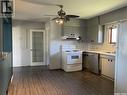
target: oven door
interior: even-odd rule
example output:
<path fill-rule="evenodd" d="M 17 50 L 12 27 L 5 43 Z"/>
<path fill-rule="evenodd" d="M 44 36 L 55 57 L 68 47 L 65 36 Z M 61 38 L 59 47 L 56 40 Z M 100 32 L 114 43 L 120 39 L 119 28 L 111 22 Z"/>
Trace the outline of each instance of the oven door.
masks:
<path fill-rule="evenodd" d="M 76 53 L 71 53 L 67 55 L 67 64 L 76 64 L 79 63 L 77 64 L 82 63 L 82 55 L 81 57 L 82 54 L 78 52 Z"/>

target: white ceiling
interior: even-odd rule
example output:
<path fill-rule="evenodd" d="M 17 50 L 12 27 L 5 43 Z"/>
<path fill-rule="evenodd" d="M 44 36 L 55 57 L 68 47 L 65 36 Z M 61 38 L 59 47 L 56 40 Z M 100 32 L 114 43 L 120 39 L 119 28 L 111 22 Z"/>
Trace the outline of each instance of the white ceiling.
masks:
<path fill-rule="evenodd" d="M 63 10 L 66 11 L 67 14 L 72 14 L 79 15 L 81 19 L 82 18 L 88 18 L 101 14 L 117 9 L 127 5 L 127 0 L 15 0 L 15 16 L 13 17 L 14 19 L 25 20 L 43 21 L 47 21 L 49 18 L 50 17 L 44 15 L 56 15 L 58 10 L 59 10 L 59 7 L 54 5 L 64 5 L 64 6 Z"/>

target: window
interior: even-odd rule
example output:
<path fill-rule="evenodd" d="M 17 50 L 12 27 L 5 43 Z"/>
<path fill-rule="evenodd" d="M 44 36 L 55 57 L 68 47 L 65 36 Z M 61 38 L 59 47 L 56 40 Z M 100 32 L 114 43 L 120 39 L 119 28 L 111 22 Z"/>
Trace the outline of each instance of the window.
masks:
<path fill-rule="evenodd" d="M 115 26 L 111 26 L 113 27 L 109 27 L 109 43 L 112 44 L 116 44 L 117 40 L 117 27 Z"/>

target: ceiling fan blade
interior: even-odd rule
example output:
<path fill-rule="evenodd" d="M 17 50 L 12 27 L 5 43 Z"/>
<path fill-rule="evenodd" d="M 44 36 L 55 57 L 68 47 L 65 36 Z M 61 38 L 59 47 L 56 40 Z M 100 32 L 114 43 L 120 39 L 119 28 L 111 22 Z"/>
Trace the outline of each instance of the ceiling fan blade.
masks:
<path fill-rule="evenodd" d="M 35 0 L 21 0 L 23 1 L 35 4 L 43 5 L 52 6 L 56 6 L 60 4 L 46 2 L 47 1 Z"/>
<path fill-rule="evenodd" d="M 70 21 L 70 18 L 66 16 L 65 16 L 64 20 L 66 21 L 64 22 Z"/>
<path fill-rule="evenodd" d="M 66 15 L 66 17 L 71 18 L 76 18 L 81 16 L 75 15 Z"/>
<path fill-rule="evenodd" d="M 55 18 L 51 19 L 54 20 L 58 19 L 58 17 L 57 17 Z"/>
<path fill-rule="evenodd" d="M 59 16 L 57 15 L 43 15 L 46 16 Z"/>

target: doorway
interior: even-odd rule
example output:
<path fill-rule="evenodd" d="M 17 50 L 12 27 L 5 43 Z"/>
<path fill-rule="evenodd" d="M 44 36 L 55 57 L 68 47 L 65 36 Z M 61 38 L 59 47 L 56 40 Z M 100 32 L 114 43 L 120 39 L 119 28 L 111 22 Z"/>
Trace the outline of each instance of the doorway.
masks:
<path fill-rule="evenodd" d="M 30 32 L 30 47 L 31 61 L 31 66 L 46 65 L 45 58 L 45 31 L 43 30 L 35 30 L 31 29 Z"/>

